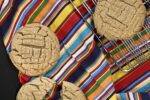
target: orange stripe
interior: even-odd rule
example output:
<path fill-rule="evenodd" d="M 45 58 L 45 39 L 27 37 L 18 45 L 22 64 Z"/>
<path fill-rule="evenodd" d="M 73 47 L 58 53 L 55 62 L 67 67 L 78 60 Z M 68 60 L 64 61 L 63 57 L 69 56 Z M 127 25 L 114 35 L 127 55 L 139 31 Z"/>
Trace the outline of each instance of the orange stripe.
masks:
<path fill-rule="evenodd" d="M 106 78 L 104 82 L 102 82 L 98 88 L 95 90 L 97 91 L 95 91 L 90 95 L 88 97 L 89 100 L 93 100 L 96 95 L 97 95 L 104 90 L 105 87 L 111 82 L 112 82 L 112 77 L 110 76 Z"/>
<path fill-rule="evenodd" d="M 46 15 L 49 10 L 49 7 L 50 9 L 53 4 L 54 4 L 55 0 L 49 0 L 49 2 L 47 4 L 42 10 L 39 14 L 34 20 L 33 22 L 40 22 L 42 18 Z"/>
<path fill-rule="evenodd" d="M 3 0 L 0 0 L 0 5 L 2 5 Z"/>
<path fill-rule="evenodd" d="M 137 40 L 134 42 L 136 45 L 140 45 L 141 43 L 142 42 L 149 39 L 150 37 L 147 33 L 146 35 L 145 35 L 140 39 L 142 40 Z M 119 54 L 118 52 L 113 55 L 114 59 L 118 59 L 121 58 L 120 52 Z M 121 52 L 123 53 L 123 55 L 128 52 L 130 52 L 126 49 L 128 48 L 125 48 L 120 51 Z M 110 63 L 114 62 L 113 61 L 111 57 L 110 57 L 108 58 L 107 58 L 109 62 Z M 114 50 L 115 50 L 117 49 L 113 49 L 111 52 Z"/>

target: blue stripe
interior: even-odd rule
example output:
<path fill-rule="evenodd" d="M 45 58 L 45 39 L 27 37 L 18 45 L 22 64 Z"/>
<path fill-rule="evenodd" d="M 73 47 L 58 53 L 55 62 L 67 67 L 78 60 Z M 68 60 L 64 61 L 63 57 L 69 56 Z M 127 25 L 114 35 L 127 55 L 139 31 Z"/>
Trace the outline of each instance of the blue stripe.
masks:
<path fill-rule="evenodd" d="M 150 75 L 150 72 L 147 73 L 143 75 L 135 81 L 133 82 L 131 83 L 133 84 L 131 84 L 121 92 L 125 92 L 129 90 L 142 80 Z"/>
<path fill-rule="evenodd" d="M 125 93 L 120 93 L 121 99 L 122 100 L 127 100 L 126 95 Z"/>
<path fill-rule="evenodd" d="M 75 39 L 75 41 L 72 45 L 72 46 L 67 49 L 68 52 L 65 52 L 63 56 L 62 54 L 62 56 L 59 60 L 55 67 L 54 67 L 44 76 L 49 76 L 51 74 L 60 66 L 60 63 L 61 65 L 63 61 L 68 58 L 70 54 L 67 53 L 70 52 L 71 52 L 82 42 L 84 41 L 82 41 L 84 37 L 88 35 L 90 31 L 91 30 L 87 29 L 85 30 L 80 34 L 79 39 L 78 37 L 76 41 Z"/>
<path fill-rule="evenodd" d="M 7 12 L 10 7 L 11 9 L 12 1 L 13 0 L 10 0 L 7 6 L 8 7 L 4 6 L 7 7 L 1 12 L 0 16 L 3 16 L 6 12 L 6 10 Z M 2 4 L 0 8 L 4 5 Z M 4 1 L 3 2 L 4 4 Z"/>
<path fill-rule="evenodd" d="M 85 51 L 84 49 L 84 53 L 83 51 L 82 54 L 81 54 L 75 58 L 73 56 L 71 57 L 74 61 L 75 60 L 66 70 L 62 75 L 61 78 L 60 77 L 58 81 L 60 81 L 64 76 L 65 75 L 69 72 L 67 71 L 71 71 L 69 70 L 73 68 L 72 67 L 76 64 L 79 64 L 77 69 L 75 70 L 74 71 L 70 76 L 70 77 L 67 78 L 67 81 L 74 83 L 76 81 L 85 73 L 86 73 L 86 68 L 88 67 L 84 65 L 84 63 L 85 59 L 83 62 L 79 63 L 78 60 L 83 57 L 80 56 L 84 56 L 82 55 L 87 54 L 87 51 L 88 53 L 91 46 L 92 46 L 90 42 L 89 46 L 88 44 Z M 76 74 L 77 73 L 79 74 Z"/>
<path fill-rule="evenodd" d="M 60 45 L 63 46 L 67 41 L 67 40 L 71 38 L 73 34 L 75 34 L 77 30 L 80 26 L 81 24 L 82 26 L 83 20 L 82 19 L 78 22 L 77 23 L 69 33 L 64 39 L 61 43 Z M 88 17 L 89 15 L 89 13 L 85 14 L 85 17 Z M 90 29 L 89 26 L 87 29 L 91 30 Z M 92 25 L 91 22 L 90 24 Z"/>
<path fill-rule="evenodd" d="M 104 45 L 106 49 L 107 49 L 112 46 L 110 42 Z"/>
<path fill-rule="evenodd" d="M 32 2 L 28 5 L 26 9 L 24 9 L 17 23 L 15 28 L 14 33 L 20 28 L 25 16 L 28 12 L 34 5 L 37 1 L 38 0 L 33 0 L 33 2 Z M 6 49 L 9 54 L 10 49 L 9 51 L 10 47 L 11 41 Z M 24 2 L 23 1 L 23 3 L 24 3 Z"/>
<path fill-rule="evenodd" d="M 85 82 L 80 88 L 83 90 L 91 81 L 95 81 L 93 77 L 89 77 Z"/>
<path fill-rule="evenodd" d="M 113 82 L 110 82 L 107 86 L 105 86 L 105 88 L 103 88 L 103 90 L 95 97 L 95 100 L 99 100 L 100 98 L 103 98 L 102 96 L 104 96 L 105 97 L 107 95 L 107 96 L 110 96 L 111 94 L 109 94 L 110 92 L 112 92 L 112 89 L 113 89 Z M 110 88 L 111 90 L 109 90 Z M 103 93 L 105 91 L 105 93 Z M 101 97 L 99 97 L 101 95 Z M 107 87 L 107 90 L 106 90 Z M 108 87 L 109 86 L 109 88 Z M 109 90 L 109 91 L 108 90 Z M 108 92 L 107 91 L 108 91 Z M 106 92 L 107 92 L 107 93 Z M 109 92 L 109 93 L 108 92 Z M 103 93 L 103 94 L 102 93 Z M 102 94 L 102 95 L 101 94 Z"/>
<path fill-rule="evenodd" d="M 49 16 L 47 16 L 48 13 L 51 12 L 50 15 L 51 15 L 52 11 L 51 13 L 52 8 L 57 4 L 61 3 L 57 1 L 55 1 L 55 2 L 51 7 L 50 9 L 49 7 L 49 10 L 45 16 L 44 15 L 43 19 L 40 20 L 40 25 L 41 24 L 43 24 L 41 22 L 44 21 L 42 20 L 46 18 L 47 20 L 46 16 L 49 17 Z M 57 3 L 57 2 L 58 2 L 59 3 Z M 58 6 L 59 5 L 57 5 L 57 6 Z"/>
<path fill-rule="evenodd" d="M 37 1 L 38 0 L 33 0 L 33 2 L 32 2 L 28 5 L 26 9 L 25 8 L 21 16 L 20 15 L 20 20 L 19 18 L 17 25 L 16 23 L 15 33 L 17 29 L 18 30 L 22 24 L 23 21 L 26 15 L 34 5 Z"/>
<path fill-rule="evenodd" d="M 139 92 L 149 92 L 146 90 L 150 89 L 150 83 L 147 83 L 147 85 L 145 85 L 141 88 L 137 91 Z"/>
<path fill-rule="evenodd" d="M 94 79 L 96 76 L 97 75 L 104 69 L 105 66 L 106 68 L 107 63 L 106 59 L 101 66 L 100 65 L 97 71 L 98 72 L 93 73 L 95 74 L 92 73 L 91 75 L 87 80 L 81 87 L 81 89 L 85 89 L 84 88 L 88 86 L 86 85 L 89 85 L 92 80 L 93 82 L 93 80 L 97 83 L 95 79 Z"/>
<path fill-rule="evenodd" d="M 70 46 L 71 47 L 67 49 L 68 52 L 72 52 L 75 48 L 83 42 L 85 42 L 84 38 L 89 34 L 90 34 L 90 30 L 88 29 L 86 29 L 86 30 L 81 33 L 83 34 L 80 34 L 78 38 L 76 38 L 78 39 L 74 41 L 74 43 Z"/>
<path fill-rule="evenodd" d="M 99 68 L 94 71 L 91 75 L 94 77 L 96 76 L 106 67 L 107 63 L 106 58 L 100 67 L 99 65 Z"/>

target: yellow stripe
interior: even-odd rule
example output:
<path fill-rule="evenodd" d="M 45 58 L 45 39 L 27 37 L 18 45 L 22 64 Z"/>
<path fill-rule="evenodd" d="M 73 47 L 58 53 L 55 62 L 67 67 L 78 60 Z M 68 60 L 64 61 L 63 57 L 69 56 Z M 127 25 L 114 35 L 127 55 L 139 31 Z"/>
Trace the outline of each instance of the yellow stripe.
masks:
<path fill-rule="evenodd" d="M 77 31 L 71 39 L 71 41 L 70 39 L 68 43 L 67 41 L 67 45 L 66 43 L 65 48 L 62 49 L 60 53 L 60 56 L 63 56 L 66 51 L 65 49 L 71 48 L 70 47 L 79 37 L 82 33 L 82 32 L 88 27 L 84 25 L 84 26 Z"/>
<path fill-rule="evenodd" d="M 118 59 L 121 58 L 121 55 L 124 55 L 129 52 L 127 49 L 128 48 L 123 48 L 123 50 L 122 48 L 120 52 L 122 52 L 122 54 L 121 54 L 117 52 L 114 54 L 113 55 L 114 59 Z M 137 45 L 139 45 L 144 41 L 146 40 L 144 39 L 149 39 L 150 37 L 148 34 L 144 34 L 146 35 L 143 35 L 141 39 L 136 40 L 133 42 Z M 109 57 L 107 58 L 109 63 L 113 63 L 114 62 L 111 57 Z M 111 53 L 116 51 L 116 49 L 113 49 L 109 52 Z M 122 44 L 117 48 L 121 48 L 124 44 Z M 141 31 L 141 33 L 142 33 L 142 32 Z"/>
<path fill-rule="evenodd" d="M 69 49 L 72 44 L 73 46 L 73 44 L 79 37 L 84 30 L 88 28 L 87 27 L 86 25 L 83 25 L 75 34 L 71 39 L 71 40 L 66 43 L 68 44 L 65 44 L 65 48 L 63 48 L 60 52 L 60 59 L 64 54 L 65 52 L 66 54 L 66 50 Z M 57 72 L 58 74 L 58 72 L 60 69 L 60 67 L 61 69 L 64 64 L 64 62 L 65 64 L 67 60 L 71 58 L 67 57 L 69 58 L 65 59 L 66 60 L 62 62 L 59 66 L 59 68 L 57 68 L 57 69 L 52 75 L 52 76 L 56 74 Z M 71 54 L 81 47 L 81 45 L 84 43 L 80 43 L 70 54 Z M 90 34 L 85 37 L 82 39 L 87 39 L 87 36 L 88 38 Z"/>
<path fill-rule="evenodd" d="M 128 73 L 123 72 L 120 70 L 119 70 L 112 75 L 113 79 L 114 83 L 115 82 L 124 76 L 128 74 Z M 131 63 L 130 61 L 131 65 L 134 65 L 138 63 L 136 60 L 137 59 L 133 60 Z M 131 68 L 127 65 L 122 68 L 126 69 Z M 142 55 L 149 56 L 149 51 L 144 54 Z M 129 71 L 129 73 L 130 73 L 130 72 Z"/>
<path fill-rule="evenodd" d="M 134 92 L 138 92 L 138 90 L 144 86 L 147 86 L 145 85 L 150 84 L 150 78 L 148 78 L 146 79 L 135 87 L 130 91 Z M 145 92 L 146 92 L 146 91 L 145 90 Z"/>
<path fill-rule="evenodd" d="M 50 29 L 55 32 L 62 23 L 64 22 L 68 15 L 69 15 L 73 12 L 74 8 L 74 7 L 70 4 L 66 6 L 63 10 L 57 17 L 54 22 L 50 25 Z M 75 0 L 74 3 L 77 7 L 81 5 L 81 1 L 80 3 L 79 0 Z"/>
<path fill-rule="evenodd" d="M 104 59 L 104 55 L 100 56 L 99 57 L 98 60 L 96 61 L 97 62 L 90 66 L 90 69 L 88 69 L 88 73 L 84 73 L 82 77 L 80 77 L 80 79 L 76 83 L 79 86 L 90 74 L 97 67 L 98 67 L 100 61 L 101 62 Z M 88 74 L 89 73 L 89 74 Z M 101 77 L 102 77 L 102 76 Z"/>
<path fill-rule="evenodd" d="M 140 100 L 139 95 L 140 94 L 136 93 L 137 99 Z"/>
<path fill-rule="evenodd" d="M 77 63 L 73 66 L 72 67 L 67 73 L 67 74 L 63 76 L 63 77 L 59 83 L 60 84 L 64 79 L 64 77 L 65 79 L 67 75 L 68 76 L 73 69 L 74 71 L 74 69 L 78 64 L 78 62 L 74 62 Z M 86 56 L 89 52 L 90 50 L 93 46 L 94 45 L 91 45 L 89 51 L 87 52 L 85 52 L 87 53 L 83 55 L 80 59 L 80 60 Z"/>
<path fill-rule="evenodd" d="M 63 56 L 66 51 L 65 49 L 71 48 L 69 47 L 78 39 L 81 34 L 82 32 L 83 34 L 83 30 L 84 31 L 88 28 L 86 24 L 83 24 L 85 25 L 81 25 L 83 26 L 79 29 L 78 30 L 69 41 L 69 43 L 68 41 L 66 45 L 65 43 L 65 48 L 63 48 L 60 52 L 60 56 Z M 90 22 L 90 19 L 88 19 L 88 22 Z M 82 38 L 85 39 L 86 39 L 86 37 Z M 91 34 L 92 34 L 92 33 L 91 32 Z"/>
<path fill-rule="evenodd" d="M 115 93 L 109 100 L 117 100 L 117 97 Z"/>
<path fill-rule="evenodd" d="M 10 10 L 12 7 L 11 8 L 12 4 L 14 1 L 12 1 L 11 4 L 11 6 L 9 6 L 9 7 L 5 13 L 2 17 L 1 19 L 0 17 L 0 21 L 2 21 L 5 16 Z M 2 13 L 0 9 L 0 15 Z"/>
<path fill-rule="evenodd" d="M 104 73 L 102 73 L 104 74 L 97 79 L 98 80 L 104 76 L 110 69 L 109 69 Z M 90 90 L 91 89 L 96 85 L 94 83 L 93 86 L 86 92 L 87 94 Z M 101 84 L 104 84 L 102 83 L 106 81 L 104 80 L 100 85 L 101 88 Z M 106 79 L 109 77 L 110 78 L 112 77 L 108 76 Z M 110 83 L 109 81 L 108 83 Z M 102 88 L 104 88 L 103 86 Z M 91 95 L 91 94 L 90 93 L 90 95 Z"/>
<path fill-rule="evenodd" d="M 95 62 L 88 70 L 89 72 L 92 72 L 95 68 L 94 66 L 98 66 L 100 64 L 100 62 L 102 62 L 103 59 L 105 59 L 105 55 L 104 54 L 101 55 L 100 58 L 98 58 L 98 61 Z M 94 65 L 94 66 L 93 65 Z"/>
<path fill-rule="evenodd" d="M 96 96 L 102 92 L 105 88 L 107 85 L 108 87 L 108 85 L 111 81 L 112 80 L 111 76 L 108 76 L 100 85 L 93 93 L 88 96 L 88 100 L 89 99 L 93 100 L 95 96 Z M 89 90 L 90 90 L 90 89 L 89 88 Z"/>

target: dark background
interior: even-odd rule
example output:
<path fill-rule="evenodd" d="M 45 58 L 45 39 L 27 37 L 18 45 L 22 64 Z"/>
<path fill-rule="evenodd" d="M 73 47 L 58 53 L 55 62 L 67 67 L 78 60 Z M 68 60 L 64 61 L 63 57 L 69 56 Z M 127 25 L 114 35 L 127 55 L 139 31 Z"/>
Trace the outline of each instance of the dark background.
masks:
<path fill-rule="evenodd" d="M 18 70 L 14 67 L 9 58 L 8 54 L 7 54 L 3 43 L 1 37 L 0 39 L 0 96 L 1 100 L 14 100 L 16 99 L 16 95 L 20 87 L 20 84 L 18 78 Z"/>

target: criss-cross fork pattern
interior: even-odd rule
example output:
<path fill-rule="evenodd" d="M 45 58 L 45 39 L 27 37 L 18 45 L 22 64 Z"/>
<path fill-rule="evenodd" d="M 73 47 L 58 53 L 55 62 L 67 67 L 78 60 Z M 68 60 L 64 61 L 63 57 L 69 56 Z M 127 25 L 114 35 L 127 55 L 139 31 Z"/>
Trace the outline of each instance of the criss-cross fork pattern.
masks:
<path fill-rule="evenodd" d="M 124 72 L 128 72 L 132 70 L 133 69 L 146 61 L 150 58 L 150 16 L 145 19 L 145 26 L 144 24 L 142 32 L 137 33 L 137 35 L 133 38 L 128 40 L 124 40 L 116 41 L 117 40 L 109 41 L 109 42 L 114 49 L 115 47 L 115 49 L 118 53 L 119 54 L 118 57 L 114 57 L 114 54 L 113 56 L 112 51 L 110 52 L 104 45 L 103 41 L 104 36 L 100 36 L 96 33 L 96 29 L 92 26 L 82 14 L 78 8 L 74 3 L 73 0 L 69 0 L 69 1 L 78 13 L 83 20 L 91 30 L 93 34 L 94 34 L 96 39 L 100 44 L 100 45 L 106 54 L 111 57 L 112 62 L 110 63 L 111 67 L 116 66 L 118 66 L 117 67 L 116 71 L 118 68 Z M 92 18 L 94 13 L 93 11 L 87 3 L 87 1 L 85 0 L 80 0 L 83 6 L 87 11 L 90 15 Z M 145 6 L 147 10 L 150 10 L 150 2 L 149 0 L 145 0 L 144 3 Z M 96 7 L 97 1 L 97 0 L 91 0 L 91 1 Z M 138 38 L 138 39 L 140 42 L 141 43 L 137 43 L 133 40 L 136 38 Z M 132 60 L 135 60 L 136 62 L 136 64 L 131 63 Z M 124 65 L 128 65 L 129 68 L 123 68 Z M 125 50 L 120 49 L 123 47 L 125 47 Z M 117 43 L 120 42 L 119 44 Z"/>

